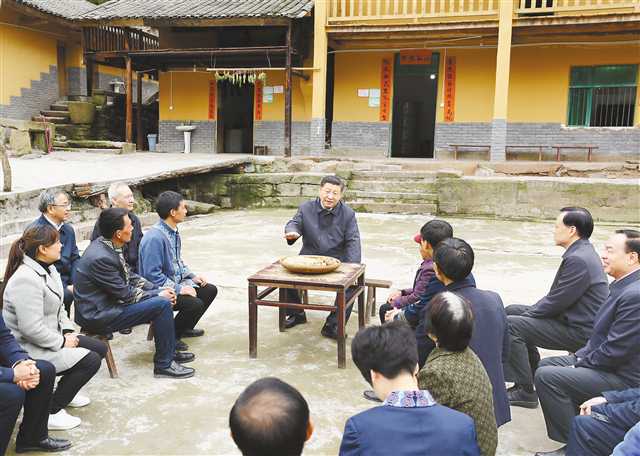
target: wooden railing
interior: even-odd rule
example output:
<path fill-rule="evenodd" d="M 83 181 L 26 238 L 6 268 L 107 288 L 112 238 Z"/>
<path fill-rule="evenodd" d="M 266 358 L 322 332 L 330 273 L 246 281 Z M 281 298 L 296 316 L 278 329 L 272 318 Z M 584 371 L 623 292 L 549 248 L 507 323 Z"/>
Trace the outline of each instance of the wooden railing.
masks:
<path fill-rule="evenodd" d="M 601 14 L 621 12 L 623 10 L 640 12 L 640 0 L 517 0 L 516 12 L 521 16 L 533 14 L 540 15 L 569 15 L 579 13 L 582 15 Z"/>
<path fill-rule="evenodd" d="M 84 49 L 85 52 L 113 52 L 129 50 L 146 50 L 159 48 L 159 39 L 155 36 L 139 30 L 120 27 L 102 26 L 100 27 L 87 27 L 83 29 Z"/>

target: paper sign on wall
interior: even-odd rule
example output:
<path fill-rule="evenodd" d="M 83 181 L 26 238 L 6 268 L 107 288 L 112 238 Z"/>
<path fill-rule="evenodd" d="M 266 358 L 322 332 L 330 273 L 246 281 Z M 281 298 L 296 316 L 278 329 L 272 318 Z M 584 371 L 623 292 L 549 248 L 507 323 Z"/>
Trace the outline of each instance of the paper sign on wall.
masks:
<path fill-rule="evenodd" d="M 264 93 L 263 96 L 263 103 L 273 103 L 273 93 Z"/>
<path fill-rule="evenodd" d="M 360 97 L 367 98 L 369 95 L 369 89 L 357 89 L 357 96 Z"/>
<path fill-rule="evenodd" d="M 265 86 L 263 90 L 263 93 L 266 94 L 270 94 L 274 93 L 274 87 L 270 86 Z"/>
<path fill-rule="evenodd" d="M 280 85 L 278 86 L 273 86 L 273 93 L 278 94 L 284 93 L 284 86 Z"/>

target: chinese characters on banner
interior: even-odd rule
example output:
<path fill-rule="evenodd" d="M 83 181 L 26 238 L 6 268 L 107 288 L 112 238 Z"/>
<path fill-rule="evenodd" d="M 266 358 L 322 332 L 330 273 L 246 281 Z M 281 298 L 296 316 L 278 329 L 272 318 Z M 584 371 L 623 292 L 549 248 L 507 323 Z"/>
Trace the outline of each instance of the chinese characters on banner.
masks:
<path fill-rule="evenodd" d="M 209 94 L 208 117 L 209 120 L 215 120 L 217 112 L 216 94 L 217 86 L 217 80 L 213 80 L 209 81 Z"/>
<path fill-rule="evenodd" d="M 254 116 L 255 120 L 262 120 L 263 102 L 263 88 L 262 81 L 257 80 L 255 83 L 255 90 L 254 99 L 255 111 Z"/>
<path fill-rule="evenodd" d="M 455 89 L 456 67 L 456 57 L 447 57 L 445 63 L 445 77 L 444 100 L 444 120 L 447 122 L 453 122 L 455 113 Z"/>
<path fill-rule="evenodd" d="M 392 82 L 392 67 L 391 58 L 383 58 L 381 68 L 381 86 L 379 120 L 384 122 L 389 121 L 390 109 L 391 86 Z"/>
<path fill-rule="evenodd" d="M 430 65 L 431 63 L 432 52 L 428 50 L 413 50 L 409 51 L 400 51 L 400 65 Z"/>

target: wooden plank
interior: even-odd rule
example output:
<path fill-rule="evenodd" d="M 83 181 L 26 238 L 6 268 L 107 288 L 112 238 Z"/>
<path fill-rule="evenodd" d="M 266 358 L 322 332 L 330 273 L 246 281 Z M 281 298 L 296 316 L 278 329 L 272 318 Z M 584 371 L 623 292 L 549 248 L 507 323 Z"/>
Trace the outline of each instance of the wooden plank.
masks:
<path fill-rule="evenodd" d="M 133 111 L 132 106 L 133 102 L 132 91 L 133 93 L 132 86 L 133 88 L 132 79 L 132 62 L 130 57 L 126 57 L 125 60 L 126 70 L 125 74 L 126 98 L 126 105 L 125 128 L 125 141 L 129 143 L 133 142 Z"/>
<path fill-rule="evenodd" d="M 365 283 L 366 286 L 370 286 L 380 288 L 390 288 L 392 284 L 392 281 L 388 280 L 378 279 L 366 278 Z"/>

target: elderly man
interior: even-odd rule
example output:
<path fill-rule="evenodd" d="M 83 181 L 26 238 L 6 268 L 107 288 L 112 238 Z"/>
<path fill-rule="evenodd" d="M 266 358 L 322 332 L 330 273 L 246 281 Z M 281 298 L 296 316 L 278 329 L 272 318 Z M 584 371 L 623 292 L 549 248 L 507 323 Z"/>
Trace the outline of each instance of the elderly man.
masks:
<path fill-rule="evenodd" d="M 73 299 L 73 275 L 78 261 L 80 257 L 76 241 L 76 236 L 73 228 L 70 224 L 65 223 L 69 218 L 71 214 L 71 204 L 68 196 L 63 190 L 47 189 L 40 194 L 38 207 L 42 215 L 32 223 L 37 224 L 50 224 L 59 231 L 60 237 L 60 241 L 63 245 L 59 261 L 55 262 L 55 266 L 59 273 L 64 287 L 64 305 L 68 315 L 70 310 Z"/>
<path fill-rule="evenodd" d="M 303 244 L 300 255 L 323 255 L 336 258 L 343 262 L 352 263 L 361 263 L 360 235 L 354 211 L 341 201 L 344 189 L 344 184 L 338 176 L 325 176 L 320 183 L 319 197 L 314 200 L 303 203 L 293 218 L 285 225 L 285 238 L 288 244 L 292 246 L 301 236 Z M 337 339 L 337 316 L 335 311 L 330 313 L 320 333 L 327 338 Z M 291 328 L 298 324 L 306 323 L 306 316 L 304 312 L 291 309 L 287 309 L 286 328 Z M 299 291 L 295 290 L 287 290 L 287 302 L 300 303 Z M 352 304 L 346 309 L 345 322 L 349 319 L 352 308 Z M 354 293 L 349 288 L 345 297 L 347 302 Z"/>

